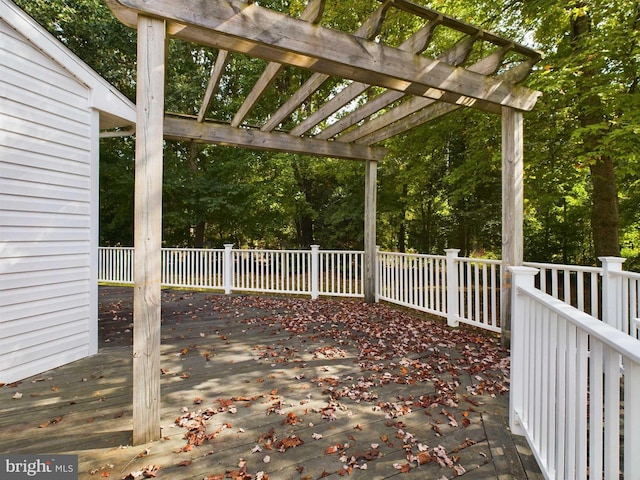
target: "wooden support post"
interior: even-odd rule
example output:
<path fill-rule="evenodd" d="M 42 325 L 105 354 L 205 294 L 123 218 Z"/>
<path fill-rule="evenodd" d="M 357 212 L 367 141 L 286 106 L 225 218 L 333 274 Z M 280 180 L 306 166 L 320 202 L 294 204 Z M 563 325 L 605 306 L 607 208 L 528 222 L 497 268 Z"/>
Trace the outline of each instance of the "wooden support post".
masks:
<path fill-rule="evenodd" d="M 160 351 L 162 200 L 164 93 L 166 40 L 165 21 L 139 15 L 138 20 L 136 156 L 135 163 L 135 216 L 134 239 L 135 253 L 134 284 L 133 382 L 133 443 L 137 445 L 160 439 Z"/>
<path fill-rule="evenodd" d="M 364 295 L 365 303 L 374 303 L 376 295 L 376 269 L 377 263 L 376 232 L 376 213 L 377 175 L 377 161 L 373 160 L 366 160 L 365 185 L 365 204 L 364 227 Z"/>
<path fill-rule="evenodd" d="M 511 322 L 511 302 L 512 274 L 509 267 L 522 265 L 523 261 L 523 119 L 522 112 L 509 107 L 502 107 L 502 267 L 501 290 L 501 341 L 503 347 L 509 348 L 510 344 Z"/>

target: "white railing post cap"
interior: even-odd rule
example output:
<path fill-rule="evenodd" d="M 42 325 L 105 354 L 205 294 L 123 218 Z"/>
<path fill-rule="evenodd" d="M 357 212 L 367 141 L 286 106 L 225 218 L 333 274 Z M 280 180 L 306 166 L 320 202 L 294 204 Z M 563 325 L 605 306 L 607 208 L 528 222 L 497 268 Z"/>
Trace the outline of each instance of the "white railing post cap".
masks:
<path fill-rule="evenodd" d="M 513 289 L 512 294 L 516 294 L 519 287 L 530 288 L 534 286 L 535 280 L 535 276 L 539 273 L 539 269 L 533 267 L 517 266 L 511 266 L 506 269 L 511 274 Z M 514 309 L 515 312 L 515 306 Z"/>
<path fill-rule="evenodd" d="M 527 275 L 534 276 L 538 274 L 540 270 L 538 268 L 522 266 L 509 266 L 508 269 L 513 275 Z"/>
<path fill-rule="evenodd" d="M 603 256 L 597 258 L 602 264 L 603 268 L 607 268 L 610 270 L 620 270 L 623 264 L 626 260 L 626 258 L 613 256 Z"/>

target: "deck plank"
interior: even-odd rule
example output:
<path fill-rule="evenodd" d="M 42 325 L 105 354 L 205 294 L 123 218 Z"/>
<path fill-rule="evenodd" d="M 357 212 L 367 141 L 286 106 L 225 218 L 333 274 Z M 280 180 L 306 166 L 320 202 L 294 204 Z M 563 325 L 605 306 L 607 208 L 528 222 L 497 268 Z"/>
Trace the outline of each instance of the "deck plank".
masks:
<path fill-rule="evenodd" d="M 423 395 L 436 399 L 439 386 L 428 380 L 386 381 L 385 372 L 410 371 L 419 362 L 454 365 L 468 355 L 443 338 L 436 350 L 399 352 L 398 356 L 385 354 L 375 360 L 383 369 L 376 373 L 358 359 L 360 343 L 371 339 L 365 332 L 344 330 L 338 314 L 331 318 L 331 305 L 270 298 L 258 301 L 201 292 L 163 291 L 161 406 L 162 440 L 145 445 L 131 446 L 132 431 L 131 288 L 100 287 L 100 350 L 98 354 L 0 389 L 0 453 L 57 453 L 78 454 L 81 479 L 95 479 L 106 473 L 118 479 L 152 465 L 158 466 L 157 477 L 175 480 L 199 479 L 232 471 L 244 460 L 248 474 L 267 473 L 271 479 L 337 478 L 346 473 L 358 479 L 415 478 L 457 478 L 453 465 L 465 469 L 460 478 L 542 478 L 525 441 L 513 438 L 507 428 L 508 394 L 470 393 L 478 377 L 492 374 L 443 371 L 436 378 L 457 382 L 456 403 L 447 406 L 418 401 Z M 189 412 L 195 417 L 207 409 L 212 413 L 206 421 L 206 433 L 220 432 L 200 446 L 188 447 L 184 429 L 175 420 Z M 420 446 L 427 446 L 434 459 L 403 472 L 407 465 L 407 451 L 417 455 Z M 337 391 L 353 392 L 364 377 L 372 381 L 370 388 L 353 399 Z M 439 446 L 454 464 L 440 467 L 433 454 Z M 293 436 L 302 440 L 300 445 L 278 451 L 278 442 Z M 384 310 L 371 310 L 371 322 L 385 326 Z M 339 446 L 337 453 L 326 453 L 332 446 Z M 11 398 L 17 391 L 23 395 L 20 399 Z M 413 315 L 398 309 L 397 315 Z M 422 316 L 417 320 L 436 321 Z"/>

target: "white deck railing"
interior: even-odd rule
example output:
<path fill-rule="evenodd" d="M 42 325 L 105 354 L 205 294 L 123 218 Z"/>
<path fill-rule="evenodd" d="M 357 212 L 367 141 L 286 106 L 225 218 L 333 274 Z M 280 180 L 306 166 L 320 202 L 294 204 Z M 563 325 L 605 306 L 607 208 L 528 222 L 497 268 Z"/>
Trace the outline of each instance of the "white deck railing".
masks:
<path fill-rule="evenodd" d="M 543 263 L 525 262 L 525 266 L 534 267 L 540 271 L 536 276 L 535 285 L 542 291 L 588 314 L 601 320 L 619 330 L 636 338 L 640 338 L 637 321 L 640 316 L 640 274 L 621 270 L 625 259 L 616 257 L 601 257 L 602 267 L 573 266 Z"/>
<path fill-rule="evenodd" d="M 165 286 L 188 288 L 223 288 L 222 256 L 224 251 L 216 250 L 184 249 L 174 248 L 163 248 L 161 252 L 161 283 Z M 133 272 L 131 272 L 130 283 L 133 283 Z"/>
<path fill-rule="evenodd" d="M 218 289 L 226 292 L 241 291 L 307 295 L 316 298 L 321 295 L 363 297 L 363 251 L 324 251 L 315 246 L 308 250 L 253 250 L 233 249 L 231 244 L 222 249 L 162 248 L 162 286 L 185 288 Z M 382 300 L 447 318 L 448 324 L 454 326 L 461 322 L 492 331 L 500 332 L 500 304 L 501 261 L 497 260 L 458 257 L 458 249 L 449 249 L 445 256 L 378 252 L 377 283 L 376 299 Z M 622 271 L 623 258 L 602 258 L 603 267 L 588 267 L 538 263 L 524 263 L 539 270 L 535 284 L 540 290 L 637 338 L 639 334 L 636 321 L 640 314 L 640 274 Z M 101 247 L 99 258 L 99 282 L 133 284 L 133 247 Z"/>
<path fill-rule="evenodd" d="M 363 252 L 351 251 L 320 251 L 316 245 L 310 250 L 253 250 L 233 249 L 231 244 L 221 249 L 163 248 L 161 254 L 161 285 L 168 287 L 208 289 L 218 289 L 229 293 L 236 291 L 311 295 L 314 299 L 320 295 L 354 297 L 363 296 L 362 260 Z M 99 283 L 134 284 L 134 251 L 133 247 L 100 247 L 99 252 Z"/>
<path fill-rule="evenodd" d="M 226 277 L 230 280 L 224 281 L 227 291 L 236 290 L 255 292 L 268 292 L 288 294 L 301 294 L 309 292 L 311 268 L 310 255 L 308 251 L 249 250 L 236 250 L 226 249 L 224 253 L 234 267 L 233 272 L 228 272 Z"/>
<path fill-rule="evenodd" d="M 640 274 L 621 270 L 622 259 L 611 258 L 603 272 L 603 311 L 601 319 L 611 326 L 632 336 L 640 339 L 639 321 L 640 311 Z"/>
<path fill-rule="evenodd" d="M 538 269 L 539 273 L 536 277 L 536 285 L 539 289 L 555 298 L 571 305 L 580 310 L 593 316 L 600 317 L 601 292 L 602 284 L 601 280 L 603 269 L 599 267 L 593 267 L 544 263 L 526 262 L 524 265 Z"/>
<path fill-rule="evenodd" d="M 129 284 L 134 284 L 133 272 L 134 270 L 134 247 L 99 247 L 98 264 L 98 281 L 102 283 Z"/>
<path fill-rule="evenodd" d="M 628 472 L 627 479 L 640 472 L 640 353 L 639 327 L 640 274 L 622 271 L 623 258 L 601 258 L 602 268 L 535 263 L 513 268 L 510 422 L 514 433 L 525 435 L 547 479 L 618 479 L 620 471 Z M 321 251 L 317 245 L 308 250 L 240 250 L 226 244 L 224 249 L 211 250 L 170 248 L 162 250 L 162 285 L 173 287 L 278 293 L 318 296 L 363 296 L 363 252 Z M 455 326 L 461 322 L 496 332 L 500 331 L 500 303 L 501 261 L 458 257 L 458 250 L 449 249 L 444 256 L 378 252 L 376 299 L 393 303 L 447 318 L 448 325 Z M 99 248 L 99 282 L 133 284 L 133 248 Z"/>
<path fill-rule="evenodd" d="M 455 326 L 460 322 L 497 332 L 500 332 L 499 297 L 500 281 L 500 261 L 475 258 L 457 257 L 459 250 L 449 249 L 446 256 L 407 254 L 380 252 L 378 256 L 378 298 L 393 303 L 447 318 L 449 326 Z"/>
<path fill-rule="evenodd" d="M 551 479 L 603 479 L 636 478 L 640 473 L 640 406 L 640 340 L 543 292 L 534 286 L 536 269 L 516 266 L 513 270 L 513 296 L 510 407 L 510 425 L 513 433 L 525 435 L 546 478 Z"/>
<path fill-rule="evenodd" d="M 377 299 L 382 300 L 409 307 L 432 314 L 442 316 L 447 316 L 447 299 L 446 295 L 447 281 L 446 274 L 447 270 L 445 257 L 432 255 L 405 254 L 384 252 L 378 252 L 378 277 Z"/>

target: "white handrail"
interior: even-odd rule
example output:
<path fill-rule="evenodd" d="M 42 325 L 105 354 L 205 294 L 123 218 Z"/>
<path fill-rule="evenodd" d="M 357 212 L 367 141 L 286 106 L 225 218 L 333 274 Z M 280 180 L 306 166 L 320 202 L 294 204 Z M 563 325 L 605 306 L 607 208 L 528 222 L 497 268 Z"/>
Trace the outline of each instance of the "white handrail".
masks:
<path fill-rule="evenodd" d="M 162 248 L 162 285 L 183 288 L 221 289 L 228 293 L 239 291 L 310 295 L 314 299 L 320 295 L 363 297 L 363 251 L 320 250 L 318 246 L 312 246 L 311 250 L 257 250 L 235 249 L 229 244 L 223 249 Z M 458 257 L 458 250 L 449 249 L 446 256 L 387 252 L 377 252 L 376 298 L 446 318 L 449 326 L 464 323 L 495 332 L 501 331 L 500 317 L 501 261 L 478 258 Z M 639 338 L 632 319 L 640 316 L 640 274 L 620 270 L 623 259 L 602 257 L 604 268 L 528 262 L 524 264 L 539 269 L 536 284 L 540 290 L 614 326 L 627 334 Z M 99 257 L 99 282 L 133 284 L 133 247 L 101 247 Z"/>
<path fill-rule="evenodd" d="M 640 444 L 640 409 L 634 407 L 640 404 L 640 274 L 621 270 L 622 258 L 603 258 L 603 268 L 537 263 L 526 263 L 537 268 L 514 267 L 512 297 L 511 426 L 514 433 L 525 435 L 546 477 L 562 479 L 615 478 L 620 467 L 626 472 L 640 471 Z M 363 297 L 363 252 L 323 251 L 314 245 L 310 250 L 241 250 L 227 243 L 224 250 L 190 249 L 162 249 L 162 284 L 166 286 L 222 289 L 225 293 L 247 291 L 310 295 L 313 299 L 321 295 Z M 489 330 L 500 332 L 500 295 L 501 261 L 458 256 L 458 249 L 449 249 L 446 256 L 377 252 L 376 298 L 444 317 L 450 326 L 465 323 Z M 133 284 L 133 247 L 101 247 L 99 254 L 99 282 Z M 624 467 L 616 464 L 620 451 L 624 452 Z M 528 272 L 528 283 L 521 284 L 521 272 Z M 631 406 L 622 412 L 620 391 L 624 392 L 624 405 Z"/>
<path fill-rule="evenodd" d="M 573 307 L 537 289 L 533 289 L 519 288 L 518 294 L 526 295 L 534 299 L 537 303 L 542 304 L 550 311 L 560 316 L 569 322 L 577 326 L 588 335 L 611 348 L 616 350 L 622 355 L 635 362 L 640 364 L 640 342 L 623 332 L 612 327 L 592 316 L 580 311 Z"/>
<path fill-rule="evenodd" d="M 534 279 L 537 270 L 525 267 L 513 267 L 513 301 L 511 367 L 510 426 L 513 432 L 526 437 L 546 478 L 561 479 L 593 479 L 618 480 L 621 471 L 626 472 L 629 479 L 636 472 L 640 472 L 640 414 L 635 406 L 640 402 L 640 341 L 613 327 L 535 288 Z M 621 451 L 625 464 L 620 464 Z"/>

